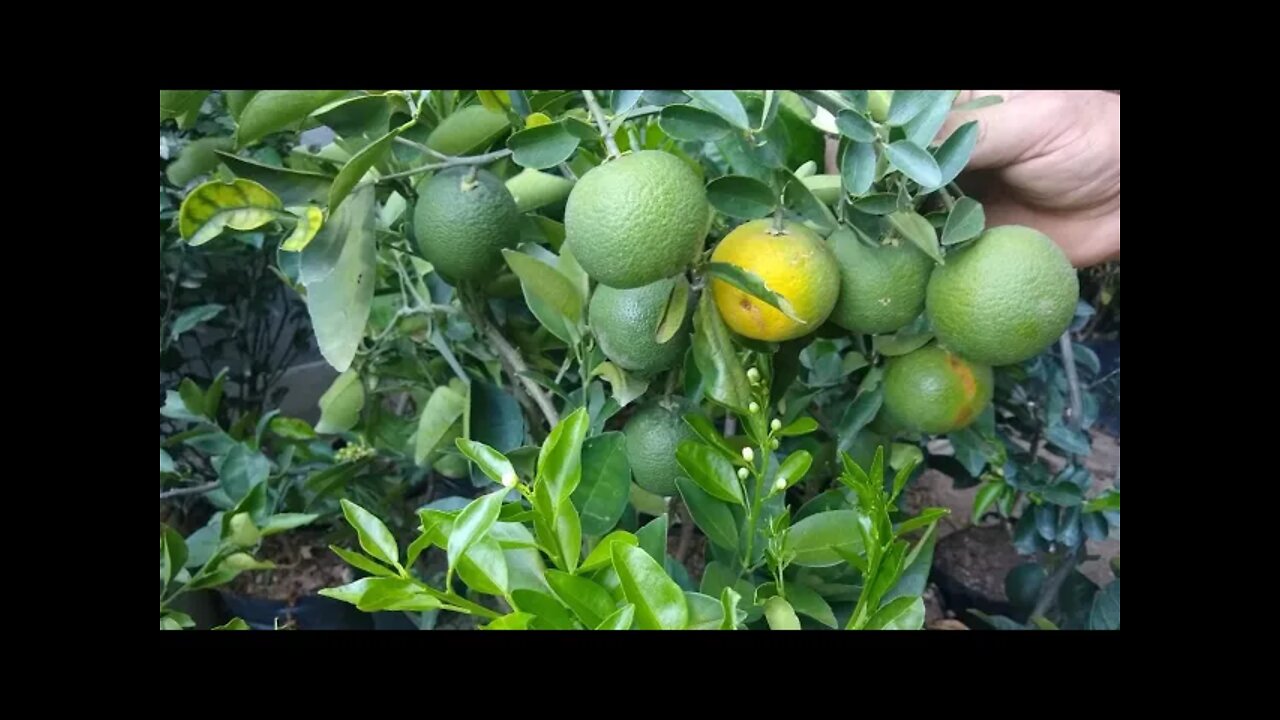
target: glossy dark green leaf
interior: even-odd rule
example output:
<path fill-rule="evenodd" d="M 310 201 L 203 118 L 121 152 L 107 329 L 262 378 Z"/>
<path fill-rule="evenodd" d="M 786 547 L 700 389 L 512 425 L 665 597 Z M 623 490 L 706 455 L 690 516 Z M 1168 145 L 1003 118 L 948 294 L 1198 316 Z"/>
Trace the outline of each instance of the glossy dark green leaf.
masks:
<path fill-rule="evenodd" d="M 1120 619 L 1120 581 L 1116 580 L 1094 596 L 1088 620 L 1088 629 L 1093 630 L 1119 630 L 1121 626 Z"/>
<path fill-rule="evenodd" d="M 694 335 L 692 346 L 694 361 L 703 381 L 705 395 L 714 401 L 740 413 L 745 413 L 751 398 L 751 387 L 728 330 L 715 306 L 710 293 L 703 292 L 694 319 Z"/>
<path fill-rule="evenodd" d="M 886 218 L 890 225 L 903 237 L 909 240 L 927 255 L 941 265 L 944 261 L 939 245 L 937 232 L 927 220 L 913 210 L 893 212 Z"/>
<path fill-rule="evenodd" d="M 834 629 L 838 627 L 836 619 L 828 602 L 820 595 L 812 589 L 800 583 L 787 582 L 786 587 L 786 598 L 797 613 L 807 616 L 830 628 Z"/>
<path fill-rule="evenodd" d="M 591 572 L 608 565 L 612 562 L 612 545 L 619 542 L 633 546 L 639 546 L 639 541 L 635 535 L 627 531 L 617 530 L 607 535 L 595 546 L 582 563 L 579 569 L 580 572 Z"/>
<path fill-rule="evenodd" d="M 531 590 L 523 589 L 512 591 L 512 599 L 519 611 L 534 615 L 537 620 L 530 623 L 531 628 L 559 630 L 567 630 L 576 628 L 568 609 L 557 598 L 542 592 Z"/>
<path fill-rule="evenodd" d="M 1056 537 L 1058 510 L 1056 506 L 1048 504 L 1042 504 L 1034 507 L 1032 510 L 1034 517 L 1036 531 L 1044 540 L 1052 542 Z"/>
<path fill-rule="evenodd" d="M 726 458 L 707 445 L 696 440 L 686 440 L 679 445 L 676 452 L 676 459 L 689 478 L 706 492 L 717 499 L 745 507 L 745 501 L 740 482 L 737 477 L 735 468 Z"/>
<path fill-rule="evenodd" d="M 780 437 L 802 436 L 813 432 L 819 429 L 819 424 L 811 417 L 806 416 L 799 418 L 775 432 L 775 436 Z"/>
<path fill-rule="evenodd" d="M 935 187 L 941 181 L 942 175 L 935 158 L 918 145 L 906 140 L 901 140 L 888 145 L 885 150 L 886 156 L 892 165 L 923 187 Z"/>
<path fill-rule="evenodd" d="M 481 469 L 484 474 L 496 483 L 503 484 L 503 479 L 517 476 L 511 463 L 504 455 L 488 445 L 463 438 L 456 438 L 455 443 L 461 452 Z"/>
<path fill-rule="evenodd" d="M 847 451 L 853 447 L 854 441 L 865 426 L 873 420 L 883 404 L 883 390 L 878 387 L 874 390 L 860 394 L 846 409 L 837 423 L 836 430 L 839 451 Z"/>
<path fill-rule="evenodd" d="M 1082 532 L 1081 525 L 1081 515 L 1079 507 L 1068 507 L 1062 509 L 1059 514 L 1058 525 L 1056 533 L 1056 541 L 1068 548 L 1074 548 L 1080 544 Z"/>
<path fill-rule="evenodd" d="M 217 156 L 238 177 L 254 181 L 265 187 L 277 196 L 285 206 L 295 206 L 327 202 L 330 187 L 334 177 L 319 173 L 272 166 L 226 152 L 218 151 Z"/>
<path fill-rule="evenodd" d="M 383 522 L 363 508 L 344 498 L 340 501 L 344 516 L 351 527 L 356 530 L 360 545 L 367 554 L 389 565 L 396 565 L 398 561 L 398 547 L 393 535 Z"/>
<path fill-rule="evenodd" d="M 749 220 L 764 217 L 772 213 L 779 199 L 774 191 L 768 185 L 754 178 L 737 175 L 727 175 L 716 179 L 707 185 L 706 189 L 708 200 L 718 212 L 738 219 Z M 685 109 L 683 105 L 668 109 Z"/>
<path fill-rule="evenodd" d="M 635 614 L 636 626 L 641 629 L 683 629 L 687 624 L 689 615 L 686 601 L 682 590 L 664 571 L 662 565 L 640 549 L 616 542 L 612 547 L 613 565 L 619 577 L 624 594 L 628 601 L 636 607 Z"/>
<path fill-rule="evenodd" d="M 770 289 L 762 279 L 754 273 L 732 264 L 721 262 L 710 262 L 706 268 L 707 275 L 730 285 L 778 310 L 787 317 L 806 326 L 808 322 L 800 318 L 791 304 L 786 298 Z"/>
<path fill-rule="evenodd" d="M 1096 596 L 1102 591 L 1094 582 L 1078 570 L 1072 570 L 1063 582 L 1058 594 L 1058 607 L 1062 614 L 1060 625 L 1063 629 L 1085 629 L 1088 625 L 1088 621 Z"/>
<path fill-rule="evenodd" d="M 738 547 L 739 533 L 736 521 L 729 505 L 715 498 L 687 478 L 677 477 L 676 482 L 677 488 L 696 525 L 707 537 L 709 541 L 732 551 L 736 551 Z"/>
<path fill-rule="evenodd" d="M 556 570 L 547 570 L 546 579 L 560 600 L 588 627 L 597 627 L 608 617 L 615 612 L 615 603 L 607 590 L 591 580 L 581 576 L 572 575 Z"/>
<path fill-rule="evenodd" d="M 944 91 L 931 91 L 929 102 L 923 110 L 905 124 L 904 128 L 907 139 L 922 147 L 928 147 L 933 141 L 943 126 L 958 93 L 955 89 Z"/>
<path fill-rule="evenodd" d="M 392 101 L 384 93 L 352 97 L 330 105 L 314 115 L 315 119 L 333 130 L 341 138 L 354 138 L 362 136 L 370 138 L 377 138 L 387 133 L 392 111 Z"/>
<path fill-rule="evenodd" d="M 611 115 L 620 115 L 627 112 L 636 105 L 645 91 L 641 90 L 613 90 L 610 95 Z"/>
<path fill-rule="evenodd" d="M 1098 541 L 1105 540 L 1109 534 L 1109 526 L 1104 516 L 1099 512 L 1086 512 L 1081 516 L 1080 520 L 1083 531 L 1085 535 L 1089 540 Z"/>
<path fill-rule="evenodd" d="M 934 336 L 932 332 L 917 332 L 909 327 L 901 330 L 891 335 L 880 335 L 874 336 L 873 345 L 875 352 L 888 357 L 894 357 L 908 354 L 926 345 Z"/>
<path fill-rule="evenodd" d="M 886 124 L 896 127 L 905 125 L 927 108 L 934 99 L 937 91 L 915 90 L 894 90 L 886 118 Z"/>
<path fill-rule="evenodd" d="M 799 619 L 792 607 L 784 598 L 775 595 L 765 602 L 764 611 L 767 622 L 771 630 L 801 630 Z"/>
<path fill-rule="evenodd" d="M 825 567 L 839 564 L 843 558 L 833 549 L 837 547 L 856 553 L 863 552 L 863 542 L 856 526 L 861 522 L 867 522 L 866 517 L 856 510 L 833 510 L 809 516 L 793 525 L 787 535 L 783 551 L 795 553 L 794 564 L 806 567 Z"/>
<path fill-rule="evenodd" d="M 583 443 L 591 420 L 585 407 L 575 411 L 555 426 L 542 446 L 537 463 L 538 482 L 546 485 L 556 509 L 566 503 L 579 484 L 582 474 L 581 459 Z"/>
<path fill-rule="evenodd" d="M 942 244 L 948 246 L 964 242 L 979 236 L 985 227 L 985 213 L 981 204 L 969 197 L 963 197 L 956 202 L 948 217 L 942 233 Z"/>
<path fill-rule="evenodd" d="M 638 547 L 651 556 L 655 561 L 660 563 L 665 561 L 668 531 L 668 516 L 664 513 L 655 518 L 635 533 L 638 543 Z"/>
<path fill-rule="evenodd" d="M 861 114 L 853 110 L 842 110 L 837 114 L 835 119 L 837 127 L 842 135 L 857 143 L 872 143 L 878 139 L 877 131 L 874 125 Z"/>
<path fill-rule="evenodd" d="M 329 545 L 331 550 L 346 562 L 354 567 L 374 576 L 387 577 L 398 577 L 396 572 L 359 553 L 347 550 L 335 545 Z"/>
<path fill-rule="evenodd" d="M 630 468 L 625 449 L 625 437 L 619 432 L 611 432 L 589 438 L 583 443 L 581 457 L 582 468 L 581 481 L 571 496 L 572 501 L 579 511 L 583 533 L 589 536 L 599 536 L 609 532 L 618 522 L 626 508 L 630 486 Z M 599 623 L 588 623 L 593 626 Z"/>
<path fill-rule="evenodd" d="M 525 419 L 519 404 L 510 392 L 490 383 L 473 380 L 469 387 L 471 396 L 468 432 L 470 439 L 484 443 L 503 453 L 515 450 L 525 442 Z M 477 474 L 473 472 L 471 477 L 478 478 Z"/>
<path fill-rule="evenodd" d="M 627 630 L 631 629 L 634 621 L 636 606 L 633 604 L 626 604 L 602 621 L 596 628 L 598 630 Z"/>
<path fill-rule="evenodd" d="M 878 610 L 867 622 L 866 629 L 873 630 L 918 630 L 923 627 L 925 616 L 925 610 L 922 598 L 918 597 L 902 597 L 894 600 Z"/>
<path fill-rule="evenodd" d="M 733 125 L 743 130 L 749 130 L 750 126 L 748 117 L 745 109 L 735 93 L 728 90 L 685 90 L 684 92 L 696 102 L 700 103 Z"/>
<path fill-rule="evenodd" d="M 507 147 L 513 151 L 512 160 L 523 168 L 543 169 L 551 168 L 568 159 L 578 147 L 581 140 L 562 121 L 545 125 L 529 128 L 513 133 L 507 140 Z"/>
<path fill-rule="evenodd" d="M 1080 505 L 1083 501 L 1082 492 L 1078 485 L 1069 481 L 1061 481 L 1045 489 L 1042 493 L 1047 500 L 1055 504 L 1072 507 Z"/>
<path fill-rule="evenodd" d="M 243 444 L 237 443 L 229 452 L 218 467 L 220 488 L 234 501 L 238 501 L 249 493 L 256 486 L 266 481 L 270 471 L 270 462 L 260 453 L 252 450 Z"/>
<path fill-rule="evenodd" d="M 932 190 L 952 182 L 967 165 L 978 138 L 978 125 L 976 121 L 970 121 L 956 129 L 936 151 L 935 158 L 940 173 L 939 180 L 928 188 Z"/>
<path fill-rule="evenodd" d="M 1051 423 L 1046 434 L 1048 441 L 1057 447 L 1069 453 L 1077 455 L 1088 455 L 1091 451 L 1090 443 L 1086 435 L 1078 430 L 1074 430 L 1067 426 L 1059 423 Z"/>
<path fill-rule="evenodd" d="M 687 105 L 671 105 L 664 108 L 658 119 L 659 127 L 670 137 L 680 141 L 699 142 L 714 141 L 723 137 L 730 131 L 731 127 L 726 121 L 716 114 Z"/>
<path fill-rule="evenodd" d="M 736 464 L 746 464 L 740 453 L 729 444 L 706 416 L 698 412 L 684 415 L 684 422 L 706 443 L 718 451 L 728 459 Z"/>
<path fill-rule="evenodd" d="M 253 143 L 271 133 L 281 130 L 304 119 L 315 110 L 345 95 L 348 91 L 338 90 L 263 90 L 257 92 L 244 107 L 240 114 L 236 136 L 238 145 L 242 147 Z"/>
<path fill-rule="evenodd" d="M 779 480 L 783 480 L 788 488 L 803 480 L 813 463 L 813 455 L 806 450 L 798 450 L 789 454 L 779 467 L 775 476 L 775 483 Z M 776 491 L 776 484 L 774 490 Z"/>
<path fill-rule="evenodd" d="M 840 165 L 841 175 L 847 192 L 854 195 L 864 195 L 870 190 L 875 180 L 877 157 L 875 147 L 868 143 L 849 142 L 846 147 L 842 157 Z"/>

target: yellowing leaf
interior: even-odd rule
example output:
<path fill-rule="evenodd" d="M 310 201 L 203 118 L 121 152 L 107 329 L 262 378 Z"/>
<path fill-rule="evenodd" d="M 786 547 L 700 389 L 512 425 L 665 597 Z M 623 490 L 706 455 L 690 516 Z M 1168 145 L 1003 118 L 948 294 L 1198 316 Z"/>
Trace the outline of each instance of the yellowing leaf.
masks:
<path fill-rule="evenodd" d="M 526 116 L 525 127 L 530 128 L 552 124 L 552 119 L 545 114 L 540 112 L 536 112 Z"/>
<path fill-rule="evenodd" d="M 501 112 L 511 105 L 509 94 L 507 90 L 477 90 L 477 96 L 483 106 L 489 110 Z"/>
<path fill-rule="evenodd" d="M 294 230 L 284 242 L 280 248 L 285 251 L 296 252 L 304 249 L 317 234 L 324 222 L 324 214 L 319 208 L 312 206 L 288 208 L 289 212 L 297 216 L 298 220 Z"/>
<path fill-rule="evenodd" d="M 185 198 L 179 211 L 179 227 L 182 237 L 192 246 L 204 244 L 218 235 L 226 228 L 238 230 L 252 230 L 276 219 L 281 212 L 282 203 L 275 195 L 258 183 L 244 179 L 237 179 L 229 183 L 213 181 L 200 185 Z"/>

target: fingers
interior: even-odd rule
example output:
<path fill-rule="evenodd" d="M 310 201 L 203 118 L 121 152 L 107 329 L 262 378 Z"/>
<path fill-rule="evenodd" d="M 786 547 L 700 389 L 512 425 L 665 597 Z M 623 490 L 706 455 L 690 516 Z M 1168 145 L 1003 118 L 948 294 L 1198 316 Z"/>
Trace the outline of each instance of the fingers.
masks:
<path fill-rule="evenodd" d="M 943 140 L 965 123 L 977 121 L 978 138 L 967 169 L 983 169 L 1004 167 L 1026 159 L 1041 142 L 1045 136 L 1046 106 L 1047 95 L 1037 95 L 1040 91 L 1013 91 L 969 90 L 961 91 L 955 102 L 956 105 L 987 96 L 999 96 L 1003 99 L 1001 103 L 970 111 L 954 112 L 949 115 L 938 137 Z"/>
<path fill-rule="evenodd" d="M 1040 210 L 1014 202 L 1001 199 L 983 202 L 987 226 L 1020 225 L 1036 229 L 1050 237 L 1064 252 L 1074 267 L 1085 268 L 1110 260 L 1118 260 L 1120 255 L 1120 206 L 1096 214 L 1060 213 Z"/>

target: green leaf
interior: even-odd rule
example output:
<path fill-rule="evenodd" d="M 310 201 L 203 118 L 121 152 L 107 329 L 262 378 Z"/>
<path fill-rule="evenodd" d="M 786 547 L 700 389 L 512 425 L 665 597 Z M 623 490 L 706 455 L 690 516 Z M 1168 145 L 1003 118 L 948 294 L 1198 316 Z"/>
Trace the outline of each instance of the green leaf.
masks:
<path fill-rule="evenodd" d="M 636 105 L 645 91 L 641 90 L 613 90 L 610 95 L 610 107 L 613 115 L 620 115 L 627 112 Z"/>
<path fill-rule="evenodd" d="M 184 567 L 188 556 L 188 548 L 182 536 L 170 527 L 165 526 L 161 536 L 160 565 L 161 578 L 166 586 L 173 580 Z"/>
<path fill-rule="evenodd" d="M 234 501 L 238 501 L 249 493 L 256 486 L 266 481 L 270 471 L 270 463 L 266 457 L 260 453 L 252 450 L 242 443 L 236 443 L 228 453 L 218 467 L 220 488 Z"/>
<path fill-rule="evenodd" d="M 528 630 L 530 621 L 537 619 L 532 614 L 522 612 L 513 612 L 494 620 L 487 625 L 483 626 L 483 629 L 490 630 Z"/>
<path fill-rule="evenodd" d="M 488 477 L 496 483 L 503 484 L 503 478 L 516 476 L 514 468 L 510 461 L 501 453 L 486 444 L 462 438 L 457 438 L 454 443 L 464 455 L 468 458 Z"/>
<path fill-rule="evenodd" d="M 1077 455 L 1088 455 L 1091 451 L 1089 441 L 1083 432 L 1058 423 L 1051 423 L 1046 434 L 1047 441 L 1069 453 Z"/>
<path fill-rule="evenodd" d="M 886 217 L 888 221 L 896 231 L 909 240 L 927 255 L 939 264 L 943 264 L 944 260 L 939 245 L 937 234 L 931 223 L 922 216 L 911 210 L 894 212 Z"/>
<path fill-rule="evenodd" d="M 303 250 L 315 237 L 323 225 L 324 215 L 319 208 L 312 206 L 286 208 L 290 213 L 296 216 L 296 223 L 294 229 L 280 246 L 281 251 L 295 252 Z"/>
<path fill-rule="evenodd" d="M 873 420 L 883 404 L 883 389 L 878 386 L 875 390 L 861 393 L 847 408 L 837 423 L 836 430 L 839 450 L 848 452 L 852 447 L 855 440 L 864 427 Z"/>
<path fill-rule="evenodd" d="M 709 494 L 718 499 L 745 507 L 745 498 L 733 464 L 709 446 L 694 440 L 687 440 L 680 443 L 676 452 L 676 460 L 692 481 Z"/>
<path fill-rule="evenodd" d="M 344 516 L 351 527 L 356 530 L 361 548 L 372 557 L 394 567 L 398 561 L 398 547 L 394 537 L 383 522 L 363 508 L 344 498 L 340 501 Z"/>
<path fill-rule="evenodd" d="M 333 545 L 329 545 L 331 550 L 349 564 L 374 576 L 383 577 L 398 577 L 396 572 L 361 554 Z"/>
<path fill-rule="evenodd" d="M 596 627 L 615 612 L 615 602 L 607 590 L 592 580 L 555 570 L 547 570 L 546 579 L 558 598 L 588 627 Z"/>
<path fill-rule="evenodd" d="M 918 597 L 924 594 L 932 568 L 935 548 L 938 535 L 935 525 L 931 525 L 907 555 L 904 561 L 905 568 L 893 587 L 881 597 L 881 603 L 885 604 L 898 597 Z"/>
<path fill-rule="evenodd" d="M 1091 513 L 1106 511 L 1118 511 L 1121 509 L 1119 492 L 1110 490 L 1096 497 L 1091 499 L 1084 504 L 1084 512 Z"/>
<path fill-rule="evenodd" d="M 223 305 L 214 303 L 191 307 L 179 314 L 172 323 L 170 335 L 173 340 L 177 340 L 180 335 L 201 323 L 213 319 L 225 309 Z"/>
<path fill-rule="evenodd" d="M 716 114 L 687 105 L 669 105 L 663 109 L 658 118 L 659 127 L 670 137 L 680 141 L 695 142 L 713 142 L 725 136 L 731 129 L 729 124 Z"/>
<path fill-rule="evenodd" d="M 339 249 L 331 271 L 311 280 L 303 279 L 307 289 L 306 303 L 321 353 L 329 364 L 342 373 L 349 368 L 363 337 L 371 308 L 376 279 L 376 259 L 374 185 L 366 184 L 357 189 L 338 211 L 332 214 L 320 233 L 303 252 L 304 272 L 311 249 L 339 243 Z M 325 244 L 325 235 L 332 239 Z"/>
<path fill-rule="evenodd" d="M 719 595 L 723 611 L 721 630 L 735 630 L 741 626 L 741 619 L 747 614 L 737 610 L 743 596 L 730 586 L 724 586 Z"/>
<path fill-rule="evenodd" d="M 1012 569 L 1004 579 L 1004 588 L 1006 595 L 1015 608 L 1025 612 L 1030 611 L 1034 606 L 1040 594 L 1046 578 L 1045 570 L 1035 563 L 1025 563 Z"/>
<path fill-rule="evenodd" d="M 872 143 L 879 138 L 875 126 L 861 114 L 856 111 L 846 109 L 839 112 L 835 119 L 837 127 L 842 135 L 857 143 Z"/>
<path fill-rule="evenodd" d="M 894 90 L 886 118 L 886 124 L 896 127 L 905 125 L 928 107 L 933 100 L 936 91 L 908 90 Z"/>
<path fill-rule="evenodd" d="M 315 119 L 335 132 L 339 137 L 352 138 L 363 136 L 371 138 L 380 136 L 387 132 L 392 112 L 392 103 L 387 94 L 372 94 L 357 96 L 329 104 L 314 115 Z"/>
<path fill-rule="evenodd" d="M 706 416 L 699 412 L 694 412 L 684 415 L 683 419 L 699 438 L 718 451 L 733 463 L 740 465 L 746 465 L 740 453 L 727 442 Z"/>
<path fill-rule="evenodd" d="M 783 552 L 795 552 L 794 564 L 806 567 L 823 567 L 837 565 L 842 561 L 841 555 L 835 551 L 836 547 L 858 554 L 863 553 L 863 543 L 857 525 L 868 520 L 857 510 L 833 510 L 812 515 L 794 524 L 787 533 Z"/>
<path fill-rule="evenodd" d="M 220 159 L 216 151 L 229 149 L 234 142 L 228 137 L 205 137 L 193 141 L 183 148 L 178 158 L 169 164 L 166 170 L 166 176 L 170 183 L 180 188 L 184 187 L 192 180 L 215 170 Z"/>
<path fill-rule="evenodd" d="M 268 517 L 265 524 L 260 528 L 261 534 L 265 537 L 283 532 L 310 524 L 321 516 L 317 514 L 297 513 L 279 513 Z"/>
<path fill-rule="evenodd" d="M 919 597 L 900 597 L 887 604 L 876 612 L 867 623 L 866 629 L 873 630 L 918 630 L 923 627 L 925 615 L 923 599 Z"/>
<path fill-rule="evenodd" d="M 584 300 L 571 281 L 557 269 L 537 258 L 515 250 L 503 249 L 503 255 L 507 263 L 520 280 L 523 293 L 530 309 L 547 330 L 566 343 L 575 344 L 581 336 Z"/>
<path fill-rule="evenodd" d="M 802 436 L 813 432 L 820 428 L 816 420 L 807 416 L 799 418 L 775 432 L 775 436 L 779 437 Z"/>
<path fill-rule="evenodd" d="M 198 111 L 204 100 L 211 92 L 207 90 L 161 90 L 159 94 L 160 118 L 161 122 L 168 118 L 184 116 Z"/>
<path fill-rule="evenodd" d="M 160 473 L 174 473 L 176 470 L 175 464 L 169 453 L 162 448 L 160 448 Z"/>
<path fill-rule="evenodd" d="M 555 509 L 566 503 L 580 482 L 581 476 L 581 455 L 583 442 L 589 427 L 590 419 L 586 408 L 582 407 L 575 411 L 555 426 L 543 444 L 538 457 L 537 468 L 538 482 L 546 485 Z"/>
<path fill-rule="evenodd" d="M 668 518 L 664 510 L 663 514 L 659 515 L 636 532 L 638 547 L 659 563 L 665 562 L 666 551 L 668 542 Z"/>
<path fill-rule="evenodd" d="M 766 620 L 771 630 L 800 630 L 801 626 L 798 618 L 790 603 L 780 596 L 775 595 L 765 602 L 764 609 Z"/>
<path fill-rule="evenodd" d="M 708 200 L 717 211 L 728 216 L 745 220 L 750 220 L 764 217 L 773 212 L 778 202 L 778 196 L 768 185 L 754 178 L 740 175 L 727 175 L 714 180 L 708 184 L 706 190 Z M 685 106 L 673 106 L 667 110 L 683 108 Z"/>
<path fill-rule="evenodd" d="M 918 145 L 907 140 L 902 140 L 888 145 L 885 150 L 886 156 L 892 165 L 923 187 L 936 187 L 941 180 L 942 175 L 937 163 L 932 155 Z"/>
<path fill-rule="evenodd" d="M 575 507 L 570 503 L 564 503 L 555 511 L 554 528 L 554 536 L 561 567 L 572 573 L 576 573 L 581 553 L 582 535 L 580 517 Z M 547 490 L 545 485 L 538 488 L 539 494 L 544 494 Z"/>
<path fill-rule="evenodd" d="M 928 147 L 932 142 L 944 124 L 952 105 L 959 91 L 955 90 L 929 92 L 930 98 L 929 102 L 922 111 L 905 124 L 904 128 L 907 139 L 922 147 Z"/>
<path fill-rule="evenodd" d="M 375 165 L 385 158 L 396 137 L 405 129 L 411 126 L 412 122 L 387 133 L 377 140 L 360 149 L 342 168 L 332 182 L 328 198 L 329 213 L 335 212 L 356 186 Z"/>
<path fill-rule="evenodd" d="M 816 225 L 823 231 L 823 235 L 828 234 L 837 227 L 837 220 L 829 208 L 812 193 L 804 182 L 787 171 L 780 171 L 786 177 L 783 196 L 783 202 L 787 210 Z"/>
<path fill-rule="evenodd" d="M 349 91 L 341 90 L 263 90 L 257 92 L 244 107 L 240 114 L 236 136 L 237 144 L 242 148 L 268 135 L 301 121 L 317 109 L 345 95 Z"/>
<path fill-rule="evenodd" d="M 890 214 L 896 210 L 898 198 L 895 193 L 877 193 L 853 200 L 852 206 L 862 212 L 877 216 Z"/>
<path fill-rule="evenodd" d="M 638 628 L 647 630 L 682 629 L 687 626 L 689 613 L 683 591 L 665 572 L 661 564 L 641 549 L 616 542 L 612 547 L 613 566 L 617 573 L 627 601 L 635 606 L 635 620 Z"/>
<path fill-rule="evenodd" d="M 677 476 L 676 483 L 678 491 L 698 528 L 704 533 L 711 542 L 736 553 L 739 542 L 739 531 L 732 511 L 729 506 L 707 493 L 687 478 Z"/>
<path fill-rule="evenodd" d="M 964 242 L 977 237 L 981 234 L 985 226 L 985 213 L 981 204 L 969 197 L 963 197 L 956 202 L 948 217 L 942 233 L 942 244 L 948 246 Z"/>
<path fill-rule="evenodd" d="M 1088 619 L 1088 630 L 1119 630 L 1121 626 L 1120 619 L 1120 581 L 1116 580 L 1094 596 Z"/>
<path fill-rule="evenodd" d="M 1082 492 L 1078 485 L 1069 481 L 1061 481 L 1045 489 L 1042 493 L 1046 499 L 1057 505 L 1072 507 L 1080 505 L 1083 501 Z"/>
<path fill-rule="evenodd" d="M 596 628 L 596 630 L 627 630 L 631 629 L 634 619 L 636 606 L 632 604 L 626 604 L 602 621 Z"/>
<path fill-rule="evenodd" d="M 530 624 L 530 629 L 555 630 L 569 630 L 577 628 L 572 617 L 564 605 L 552 595 L 536 590 L 521 589 L 512 592 L 512 599 L 516 606 L 522 611 L 530 613 L 536 617 Z"/>
<path fill-rule="evenodd" d="M 621 530 L 616 530 L 605 536 L 592 550 L 579 567 L 580 573 L 591 572 L 608 565 L 612 562 L 612 545 L 617 542 L 635 547 L 639 545 L 639 541 L 634 534 Z"/>
<path fill-rule="evenodd" d="M 706 267 L 706 274 L 732 286 L 778 310 L 790 319 L 805 325 L 810 324 L 798 316 L 794 308 L 786 298 L 770 289 L 765 282 L 754 273 L 732 264 L 721 262 L 711 262 Z"/>
<path fill-rule="evenodd" d="M 847 192 L 854 195 L 864 195 L 870 190 L 875 179 L 877 158 L 875 148 L 872 144 L 853 142 L 849 142 L 846 147 L 840 163 L 841 176 Z"/>
<path fill-rule="evenodd" d="M 978 138 L 978 125 L 976 121 L 970 121 L 956 129 L 938 149 L 934 156 L 939 169 L 940 175 L 937 182 L 929 186 L 930 190 L 941 187 L 953 181 L 967 165 Z"/>
<path fill-rule="evenodd" d="M 624 407 L 643 395 L 648 388 L 650 381 L 647 377 L 627 372 L 609 361 L 604 361 L 591 370 L 591 375 L 603 377 L 610 385 L 612 398 L 616 401 L 619 408 Z"/>
<path fill-rule="evenodd" d="M 505 487 L 474 500 L 460 512 L 454 523 L 452 531 L 449 536 L 447 548 L 450 573 L 457 565 L 459 560 L 480 538 L 486 534 L 497 520 L 503 501 L 509 490 Z"/>
<path fill-rule="evenodd" d="M 358 423 L 365 401 L 365 391 L 363 382 L 355 371 L 349 369 L 339 375 L 319 399 L 321 417 L 315 428 L 316 432 L 322 434 L 335 434 L 348 431 Z"/>
<path fill-rule="evenodd" d="M 422 467 L 444 437 L 464 413 L 467 407 L 467 398 L 447 385 L 440 385 L 431 394 L 420 416 L 415 436 L 414 461 L 417 466 Z"/>
<path fill-rule="evenodd" d="M 179 211 L 179 229 L 182 237 L 190 246 L 199 246 L 218 236 L 227 228 L 238 230 L 253 230 L 275 220 L 282 215 L 283 207 L 281 200 L 260 184 L 250 180 L 236 179 L 229 183 L 216 180 L 204 183 L 191 191 L 183 201 Z"/>
<path fill-rule="evenodd" d="M 583 533 L 589 536 L 600 536 L 610 531 L 622 517 L 627 505 L 631 474 L 623 433 L 614 431 L 590 438 L 583 443 L 581 455 L 581 481 L 571 496 L 571 501 L 579 511 Z M 593 626 L 599 622 L 588 622 Z"/>
<path fill-rule="evenodd" d="M 685 591 L 685 598 L 688 609 L 688 621 L 684 629 L 691 630 L 716 630 L 722 627 L 724 619 L 724 609 L 719 599 L 696 592 Z"/>
<path fill-rule="evenodd" d="M 788 488 L 803 480 L 812 465 L 813 459 L 812 454 L 805 450 L 798 450 L 788 455 L 778 469 L 775 480 L 782 479 Z M 771 494 L 776 491 L 776 484 L 771 490 Z"/>
<path fill-rule="evenodd" d="M 684 90 L 686 94 L 735 126 L 743 130 L 751 129 L 746 111 L 738 97 L 733 91 L 725 90 Z"/>
<path fill-rule="evenodd" d="M 250 630 L 249 626 L 243 619 L 236 617 L 224 624 L 212 628 L 212 630 L 224 630 L 231 631 Z"/>
<path fill-rule="evenodd" d="M 978 491 L 975 497 L 973 509 L 971 517 L 971 524 L 977 525 L 982 517 L 1005 489 L 1006 485 L 1000 481 L 992 481 L 984 484 Z"/>
<path fill-rule="evenodd" d="M 786 586 L 786 598 L 797 613 L 805 615 L 832 629 L 838 628 L 838 623 L 830 606 L 824 598 L 812 589 L 798 582 L 789 582 Z"/>
<path fill-rule="evenodd" d="M 226 152 L 218 151 L 217 155 L 221 160 L 237 177 L 246 179 L 259 183 L 277 196 L 285 206 L 292 206 L 327 202 L 330 187 L 334 177 L 319 173 L 272 166 Z"/>
<path fill-rule="evenodd" d="M 895 533 L 898 537 L 920 528 L 931 525 L 950 513 L 949 508 L 933 507 L 922 509 L 919 515 L 903 521 L 898 527 Z"/>
<path fill-rule="evenodd" d="M 689 299 L 691 292 L 688 280 L 683 274 L 677 276 L 674 283 L 661 319 L 656 332 L 655 337 L 658 343 L 665 344 L 675 337 L 684 324 L 689 314 Z"/>
<path fill-rule="evenodd" d="M 581 141 L 579 137 L 566 126 L 565 121 L 529 128 L 513 133 L 507 140 L 507 147 L 512 150 L 514 162 L 522 167 L 541 170 L 555 166 L 569 158 L 578 147 Z"/>
<path fill-rule="evenodd" d="M 751 398 L 751 388 L 728 331 L 709 293 L 702 293 L 694 320 L 694 334 L 692 348 L 695 364 L 702 377 L 705 395 L 712 400 L 739 413 L 745 413 Z"/>

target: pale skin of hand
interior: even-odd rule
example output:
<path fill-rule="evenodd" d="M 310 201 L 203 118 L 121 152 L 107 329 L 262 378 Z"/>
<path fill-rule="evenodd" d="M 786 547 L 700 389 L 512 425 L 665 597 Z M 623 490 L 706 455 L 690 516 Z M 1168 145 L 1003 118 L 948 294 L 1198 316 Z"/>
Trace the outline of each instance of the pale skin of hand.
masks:
<path fill-rule="evenodd" d="M 983 204 L 988 227 L 1017 224 L 1035 228 L 1053 239 L 1076 267 L 1087 267 L 1120 257 L 1120 96 L 1106 91 L 961 91 L 955 102 L 959 104 L 988 95 L 1000 95 L 1004 102 L 976 110 L 951 114 L 935 142 L 940 142 L 966 122 L 978 121 L 978 139 L 965 173 L 958 182 Z M 834 173 L 835 143 L 828 143 L 827 166 Z"/>

